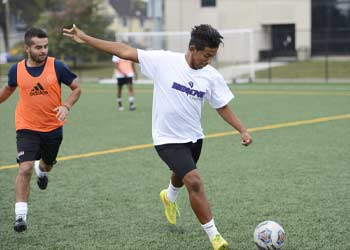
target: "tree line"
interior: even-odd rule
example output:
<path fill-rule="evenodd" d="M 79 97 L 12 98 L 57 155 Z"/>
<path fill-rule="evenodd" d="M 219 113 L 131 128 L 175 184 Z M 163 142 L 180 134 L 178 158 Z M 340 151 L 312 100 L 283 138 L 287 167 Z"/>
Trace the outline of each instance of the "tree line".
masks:
<path fill-rule="evenodd" d="M 106 39 L 114 39 L 114 34 L 106 29 L 111 22 L 110 18 L 104 15 L 100 12 L 98 7 L 102 0 L 33 0 L 29 1 L 17 0 L 6 0 L 0 3 L 0 28 L 3 34 L 6 51 L 10 51 L 8 40 L 9 32 L 7 22 L 9 21 L 8 12 L 11 12 L 11 18 L 15 18 L 22 21 L 28 27 L 34 26 L 44 29 L 47 33 L 49 37 L 49 54 L 59 58 L 67 58 L 72 60 L 76 66 L 77 62 L 97 61 L 102 55 L 96 51 L 86 46 L 75 46 L 69 39 L 65 39 L 62 35 L 62 27 L 70 27 L 74 23 L 87 32 L 99 37 Z"/>

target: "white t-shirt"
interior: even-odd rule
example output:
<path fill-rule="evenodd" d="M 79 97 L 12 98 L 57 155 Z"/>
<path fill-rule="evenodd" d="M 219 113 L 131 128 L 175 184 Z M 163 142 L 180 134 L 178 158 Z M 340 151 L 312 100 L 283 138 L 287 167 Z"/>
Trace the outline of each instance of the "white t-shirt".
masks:
<path fill-rule="evenodd" d="M 121 60 L 120 58 L 114 55 L 112 57 L 112 62 L 117 63 Z"/>
<path fill-rule="evenodd" d="M 152 135 L 154 145 L 160 145 L 170 143 L 178 143 L 195 142 L 199 139 L 204 138 L 203 130 L 201 126 L 201 112 L 205 99 L 209 102 L 210 106 L 216 109 L 225 106 L 234 97 L 223 78 L 216 69 L 209 65 L 201 69 L 195 70 L 189 67 L 184 55 L 186 54 L 160 50 L 154 51 L 147 51 L 138 49 L 138 57 L 142 73 L 154 81 L 153 105 L 152 116 Z"/>

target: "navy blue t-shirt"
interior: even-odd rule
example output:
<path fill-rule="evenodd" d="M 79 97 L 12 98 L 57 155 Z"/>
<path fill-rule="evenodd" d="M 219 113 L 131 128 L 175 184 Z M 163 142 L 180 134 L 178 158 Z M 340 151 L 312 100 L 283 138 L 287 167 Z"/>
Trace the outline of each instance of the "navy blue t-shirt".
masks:
<path fill-rule="evenodd" d="M 54 65 L 56 73 L 56 74 L 59 84 L 63 83 L 64 84 L 68 86 L 70 85 L 77 76 L 73 73 L 70 70 L 63 62 L 56 59 L 54 61 Z M 8 86 L 12 87 L 16 87 L 17 85 L 17 64 L 13 64 L 15 65 L 12 65 L 8 72 Z M 37 67 L 28 67 L 26 63 L 25 62 L 26 68 L 27 70 L 30 75 L 34 77 L 38 77 L 42 72 L 44 68 L 45 64 L 42 65 Z"/>

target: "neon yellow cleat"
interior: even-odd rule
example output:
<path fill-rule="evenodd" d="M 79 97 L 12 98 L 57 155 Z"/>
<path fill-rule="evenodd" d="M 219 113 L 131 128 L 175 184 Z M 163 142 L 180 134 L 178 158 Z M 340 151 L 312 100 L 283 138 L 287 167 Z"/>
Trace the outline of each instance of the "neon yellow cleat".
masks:
<path fill-rule="evenodd" d="M 160 192 L 160 197 L 163 204 L 165 210 L 165 214 L 167 219 L 170 224 L 176 224 L 176 215 L 178 214 L 180 216 L 179 210 L 177 205 L 176 202 L 172 202 L 168 200 L 166 195 L 167 193 L 167 189 L 165 189 Z"/>
<path fill-rule="evenodd" d="M 228 250 L 228 244 L 226 240 L 220 235 L 218 234 L 219 235 L 215 235 L 212 241 L 212 245 L 214 250 Z"/>

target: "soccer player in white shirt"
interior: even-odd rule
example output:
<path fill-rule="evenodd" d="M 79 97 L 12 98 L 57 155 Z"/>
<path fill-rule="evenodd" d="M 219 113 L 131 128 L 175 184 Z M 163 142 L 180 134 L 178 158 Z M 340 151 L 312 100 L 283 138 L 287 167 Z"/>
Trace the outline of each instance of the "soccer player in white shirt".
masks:
<path fill-rule="evenodd" d="M 97 49 L 140 64 L 141 72 L 154 81 L 154 88 L 152 118 L 152 132 L 153 142 L 160 157 L 168 166 L 172 173 L 168 188 L 161 191 L 160 196 L 165 209 L 165 214 L 169 223 L 175 224 L 177 211 L 176 199 L 182 186 L 185 185 L 188 191 L 191 206 L 212 244 L 214 250 L 225 250 L 229 245 L 217 230 L 204 190 L 203 183 L 195 165 L 199 159 L 204 136 L 200 122 L 202 106 L 205 100 L 209 101 L 210 106 L 217 110 L 220 116 L 235 129 L 240 132 L 242 145 L 247 146 L 252 143 L 251 137 L 242 123 L 228 105 L 234 97 L 221 75 L 210 64 L 217 52 L 223 38 L 218 31 L 209 25 L 202 24 L 192 29 L 188 50 L 185 54 L 159 50 L 155 51 L 147 51 L 134 48 L 124 43 L 101 40 L 88 35 L 74 25 L 69 29 L 63 29 L 63 34 L 80 43 L 85 43 Z"/>

